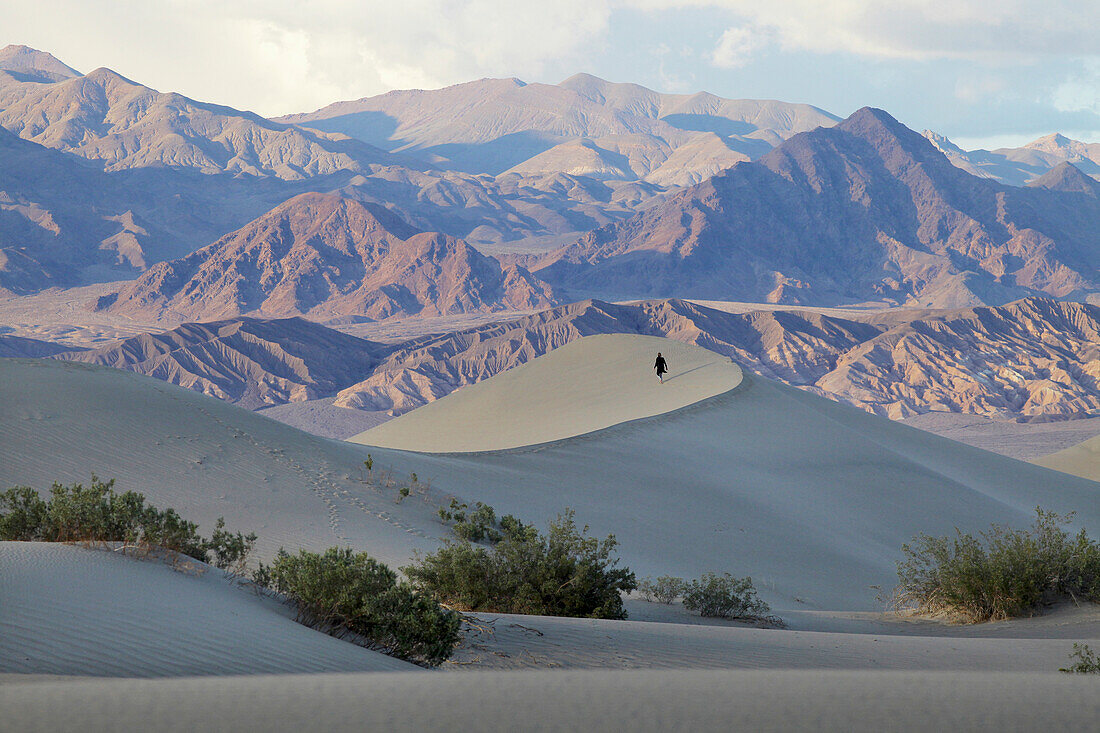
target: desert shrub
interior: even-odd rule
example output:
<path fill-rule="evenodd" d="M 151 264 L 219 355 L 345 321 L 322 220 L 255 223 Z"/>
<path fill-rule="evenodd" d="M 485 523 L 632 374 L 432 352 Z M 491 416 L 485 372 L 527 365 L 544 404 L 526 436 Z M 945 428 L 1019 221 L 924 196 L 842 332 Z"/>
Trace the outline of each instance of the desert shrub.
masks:
<path fill-rule="evenodd" d="M 700 578 L 692 580 L 687 585 L 683 595 L 684 608 L 698 612 L 701 616 L 733 619 L 766 620 L 770 611 L 768 604 L 758 597 L 750 577 L 738 578 L 728 573 L 705 573 Z"/>
<path fill-rule="evenodd" d="M 588 527 L 577 529 L 573 510 L 568 510 L 551 522 L 546 536 L 513 518 L 501 527 L 500 540 L 488 547 L 476 545 L 468 539 L 445 543 L 440 549 L 426 556 L 418 555 L 414 563 L 402 570 L 414 585 L 445 603 L 461 609 L 511 613 L 618 619 L 626 617 L 621 595 L 637 587 L 635 575 L 627 569 L 617 567 L 619 560 L 614 556 L 618 544 L 613 535 L 601 540 L 587 535 Z"/>
<path fill-rule="evenodd" d="M 1100 660 L 1087 644 L 1083 644 L 1073 643 L 1073 651 L 1070 655 L 1070 659 L 1076 661 L 1069 668 L 1060 668 L 1059 671 L 1067 673 L 1092 674 L 1100 674 Z"/>
<path fill-rule="evenodd" d="M 233 533 L 224 530 L 225 524 L 224 518 L 219 518 L 216 522 L 215 529 L 209 540 L 205 541 L 204 546 L 207 551 L 211 564 L 221 569 L 243 573 L 247 559 L 256 543 L 257 536 L 254 532 L 244 536 L 241 532 Z"/>
<path fill-rule="evenodd" d="M 452 530 L 458 538 L 472 542 L 486 542 L 490 544 L 496 544 L 509 535 L 523 532 L 527 527 L 513 515 L 505 515 L 498 520 L 494 507 L 477 501 L 472 511 L 467 505 L 452 498 L 449 507 L 440 507 L 437 513 L 443 523 L 452 523 Z"/>
<path fill-rule="evenodd" d="M 299 620 L 337 636 L 352 633 L 369 641 L 370 647 L 394 656 L 430 666 L 438 665 L 449 657 L 459 638 L 460 617 L 432 600 L 416 592 L 409 584 L 398 581 L 396 573 L 366 554 L 347 548 L 330 548 L 322 554 L 302 551 L 295 555 L 280 551 L 271 566 L 260 565 L 253 577 L 255 581 L 284 595 L 298 607 Z"/>
<path fill-rule="evenodd" d="M 1034 614 L 1045 604 L 1064 597 L 1100 601 L 1100 545 L 1090 540 L 1084 530 L 1071 537 L 1064 527 L 1074 515 L 1063 516 L 1037 508 L 1034 526 L 1024 530 L 995 525 L 977 537 L 957 530 L 954 537 L 934 537 L 922 534 L 902 548 L 906 558 L 898 563 L 899 586 L 895 592 L 894 607 L 924 613 L 942 613 L 973 622 L 1004 619 Z"/>
<path fill-rule="evenodd" d="M 198 532 L 198 525 L 184 519 L 173 509 L 160 509 L 146 502 L 144 495 L 131 491 L 115 493 L 113 480 L 103 481 L 93 475 L 89 487 L 78 483 L 68 486 L 56 483 L 51 487 L 49 499 L 43 499 L 33 488 L 17 487 L 0 493 L 0 540 L 64 542 L 119 542 L 167 549 L 223 568 L 242 567 L 256 539 L 255 535 L 232 534 L 224 530 L 224 520 L 219 518 L 211 539 L 204 539 Z"/>
<path fill-rule="evenodd" d="M 638 583 L 638 589 L 646 601 L 655 601 L 666 604 L 671 604 L 685 593 L 688 585 L 681 577 L 667 576 L 660 576 L 655 580 L 648 577 Z"/>

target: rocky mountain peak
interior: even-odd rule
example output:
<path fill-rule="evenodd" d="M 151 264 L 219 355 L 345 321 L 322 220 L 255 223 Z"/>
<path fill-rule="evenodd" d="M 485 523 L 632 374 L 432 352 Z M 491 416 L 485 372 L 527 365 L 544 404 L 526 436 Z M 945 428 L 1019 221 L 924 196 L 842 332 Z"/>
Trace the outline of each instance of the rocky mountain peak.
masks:
<path fill-rule="evenodd" d="M 1094 196 L 1100 196 L 1100 182 L 1084 174 L 1075 166 L 1068 162 L 1063 162 L 1028 184 L 1029 187 L 1046 189 L 1056 191 L 1092 194 Z"/>
<path fill-rule="evenodd" d="M 9 72 L 16 80 L 43 83 L 51 83 L 80 76 L 79 72 L 65 64 L 51 54 L 23 45 L 12 44 L 0 49 L 0 70 Z"/>

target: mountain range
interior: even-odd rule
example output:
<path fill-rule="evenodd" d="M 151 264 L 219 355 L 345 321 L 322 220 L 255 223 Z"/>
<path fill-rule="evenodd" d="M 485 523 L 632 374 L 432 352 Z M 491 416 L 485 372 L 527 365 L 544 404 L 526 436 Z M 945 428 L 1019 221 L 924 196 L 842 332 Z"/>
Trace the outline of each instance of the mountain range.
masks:
<path fill-rule="evenodd" d="M 865 108 L 833 127 L 799 133 L 757 161 L 742 162 L 707 181 L 666 196 L 635 215 L 591 231 L 572 244 L 527 262 L 534 275 L 513 260 L 502 266 L 453 236 L 417 234 L 396 205 L 391 209 L 359 202 L 353 193 L 300 195 L 187 257 L 157 265 L 99 307 L 114 313 L 180 322 L 250 313 L 270 317 L 308 314 L 318 319 L 354 315 L 375 319 L 499 310 L 535 310 L 563 300 L 686 297 L 698 299 L 820 305 L 875 302 L 895 305 L 950 308 L 1003 303 L 1033 295 L 1082 298 L 1100 288 L 1096 275 L 1100 260 L 1100 184 L 1065 162 L 1024 188 L 1006 186 L 959 170 L 932 143 L 880 110 Z M 337 201 L 344 215 L 331 216 Z"/>
<path fill-rule="evenodd" d="M 706 94 L 669 95 L 580 74 L 556 86 L 491 79 L 434 91 L 395 92 L 277 121 L 151 89 L 104 68 L 82 75 L 45 52 L 12 45 L 0 51 L 0 128 L 4 158 L 0 176 L 0 287 L 14 294 L 135 276 L 159 262 L 184 257 L 304 191 L 332 192 L 390 209 L 419 231 L 444 233 L 511 262 L 542 268 L 559 289 L 579 295 L 684 295 L 745 292 L 791 302 L 829 302 L 865 298 L 957 305 L 1008 300 L 1038 291 L 1063 296 L 1068 289 L 1092 287 L 1075 262 L 1049 259 L 1040 265 L 1051 285 L 1012 275 L 1010 264 L 971 262 L 945 264 L 937 241 L 913 243 L 895 224 L 860 233 L 886 239 L 886 249 L 906 249 L 897 258 L 923 262 L 887 273 L 879 284 L 790 266 L 790 262 L 749 262 L 753 275 L 709 272 L 710 283 L 692 282 L 689 293 L 670 293 L 657 283 L 626 282 L 605 262 L 594 275 L 586 272 L 614 250 L 635 253 L 666 245 L 638 244 L 636 239 L 661 240 L 673 217 L 697 217 L 698 211 L 683 195 L 707 198 L 706 188 L 737 181 L 787 156 L 804 133 L 823 141 L 837 118 L 813 107 L 769 101 L 726 100 Z M 854 212 L 832 208 L 793 233 L 805 240 Z M 1057 140 L 1034 152 L 1049 164 L 1062 154 L 1087 162 L 1080 144 Z M 1048 221 L 1038 231 L 1035 248 L 1075 249 L 1064 231 L 1053 232 Z M 1012 234 L 991 233 L 992 249 L 1017 246 Z M 533 256 L 572 243 L 589 231 L 584 241 L 535 263 Z M 790 202 L 808 203 L 805 191 L 775 191 Z M 997 229 L 988 219 L 964 210 L 965 218 L 988 230 Z M 481 161 L 497 175 L 472 170 L 464 161 Z M 1031 223 L 1009 219 L 1000 229 L 1022 229 Z M 1040 218 L 1055 219 L 1045 205 L 1032 206 Z M 773 227 L 765 215 L 747 227 Z M 858 176 L 849 182 L 856 190 L 869 181 Z M 685 229 L 689 249 L 701 247 Z M 954 179 L 929 185 L 965 185 Z M 767 153 L 777 144 L 786 154 Z"/>
<path fill-rule="evenodd" d="M 944 136 L 925 129 L 923 135 L 951 160 L 953 164 L 974 175 L 991 178 L 1012 185 L 1026 185 L 1062 163 L 1069 162 L 1086 174 L 1094 178 L 1100 178 L 1100 143 L 1086 143 L 1070 139 L 1058 133 L 1043 136 L 1021 147 L 966 151 Z"/>
<path fill-rule="evenodd" d="M 443 234 L 419 232 L 388 210 L 334 194 L 311 193 L 297 196 L 236 231 L 181 259 L 157 264 L 119 292 L 101 299 L 97 309 L 128 316 L 142 316 L 151 320 L 209 320 L 250 313 L 271 317 L 306 314 L 321 319 L 343 316 L 360 316 L 374 320 L 398 317 L 452 314 L 491 310 L 532 310 L 549 306 L 553 297 L 548 287 L 519 265 L 502 265 L 458 239 Z"/>
<path fill-rule="evenodd" d="M 925 138 L 900 124 L 884 111 L 865 107 L 835 126 L 796 135 L 755 162 L 743 162 L 705 182 L 673 194 L 635 216 L 588 233 L 576 243 L 544 257 L 531 269 L 570 297 L 672 297 L 824 305 L 873 301 L 905 305 L 945 307 L 1003 303 L 1032 294 L 1079 298 L 1097 289 L 1100 255 L 1100 184 L 1064 163 L 1022 189 L 968 174 L 955 166 Z"/>
<path fill-rule="evenodd" d="M 946 310 L 900 310 L 832 315 L 802 310 L 754 310 L 732 313 L 677 299 L 625 304 L 584 301 L 485 326 L 384 344 L 360 339 L 303 319 L 263 320 L 243 317 L 207 324 L 186 324 L 162 334 L 137 336 L 90 350 L 53 356 L 135 371 L 252 408 L 331 397 L 335 406 L 400 414 L 528 361 L 579 338 L 595 334 L 622 333 L 669 337 L 726 355 L 749 371 L 896 419 L 935 411 L 964 413 L 1019 420 L 1063 419 L 1100 413 L 1100 307 L 1031 297 L 1005 306 Z M 650 364 L 638 364 L 639 372 L 648 375 Z"/>
<path fill-rule="evenodd" d="M 371 370 L 390 349 L 385 346 L 344 334 L 301 319 L 264 320 L 240 318 L 199 324 L 186 324 L 164 333 L 139 335 L 95 349 L 60 354 L 55 358 L 103 365 L 140 373 L 251 409 L 257 409 L 275 404 L 308 400 L 334 392 L 355 382 L 360 375 Z"/>
<path fill-rule="evenodd" d="M 487 79 L 429 91 L 417 90 L 401 91 L 330 105 L 315 112 L 285 116 L 280 121 L 351 136 L 385 149 L 415 155 L 439 167 L 475 173 L 567 173 L 605 179 L 643 180 L 664 185 L 693 184 L 736 162 L 753 158 L 795 133 L 835 123 L 838 118 L 813 106 L 766 100 L 729 100 L 705 93 L 686 95 L 661 94 L 634 84 L 612 83 L 587 74 L 578 74 L 557 85 L 526 83 L 518 79 Z"/>

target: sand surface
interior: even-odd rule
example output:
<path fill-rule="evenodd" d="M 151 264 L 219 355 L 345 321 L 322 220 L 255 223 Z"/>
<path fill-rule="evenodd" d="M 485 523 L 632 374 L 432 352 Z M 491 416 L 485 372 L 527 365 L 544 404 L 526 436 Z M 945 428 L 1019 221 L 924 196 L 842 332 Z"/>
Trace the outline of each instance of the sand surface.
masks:
<path fill-rule="evenodd" d="M 521 729 L 564 731 L 750 730 L 755 731 L 829 730 L 860 731 L 925 730 L 1084 730 L 1093 727 L 1100 711 L 1095 679 L 1058 674 L 1015 674 L 755 671 L 669 671 L 486 672 L 466 675 L 380 674 L 57 682 L 0 687 L 0 708 L 11 712 L 0 724 L 2 730 L 30 732 L 144 730 L 155 719 L 159 731 L 228 730 L 300 731 L 371 730 L 402 731 L 449 730 L 510 731 Z"/>
<path fill-rule="evenodd" d="M 678 603 L 670 605 L 628 600 L 629 620 L 619 621 L 478 613 L 481 625 L 465 629 L 463 643 L 445 669 L 669 669 L 762 669 L 1005 671 L 1050 672 L 1068 664 L 1073 642 L 1088 642 L 1092 648 L 1100 648 L 1100 607 L 1062 608 L 1036 618 L 977 625 L 962 625 L 877 613 L 787 612 L 788 629 L 765 628 L 719 619 L 704 619 L 687 611 Z"/>
<path fill-rule="evenodd" d="M 386 411 L 369 411 L 334 406 L 335 396 L 320 399 L 288 403 L 267 408 L 257 411 L 264 416 L 318 436 L 338 440 L 347 439 L 392 419 Z"/>
<path fill-rule="evenodd" d="M 1100 481 L 1100 436 L 1096 436 L 1060 451 L 1034 460 L 1035 464 L 1096 481 Z M 1093 533 L 1100 533 L 1100 528 Z"/>
<path fill-rule="evenodd" d="M 430 549 L 446 531 L 434 514 L 440 499 L 421 485 L 414 496 L 397 504 L 399 487 L 408 483 L 408 473 L 380 459 L 369 476 L 362 465 L 369 451 L 348 443 L 315 437 L 231 404 L 130 372 L 72 362 L 0 359 L 0 486 L 27 485 L 46 490 L 54 482 L 87 482 L 91 473 L 117 479 L 116 490 L 138 490 L 159 507 L 173 507 L 209 534 L 217 517 L 224 516 L 230 530 L 258 533 L 257 557 L 268 558 L 281 547 L 321 550 L 334 545 L 349 545 L 369 550 L 376 558 L 395 566 L 405 563 L 416 549 Z"/>
<path fill-rule="evenodd" d="M 629 620 L 623 622 L 481 614 L 445 671 L 263 676 L 256 673 L 408 669 L 407 665 L 297 625 L 286 607 L 230 584 L 218 570 L 192 576 L 155 563 L 65 545 L 0 544 L 0 730 L 241 729 L 514 730 L 529 723 L 550 730 L 700 730 L 821 728 L 851 730 L 1089 727 L 1099 713 L 1095 680 L 1058 674 L 1076 640 L 1100 649 L 1100 610 L 1063 607 L 1039 618 L 967 627 L 883 615 L 878 593 L 891 587 L 901 544 L 918 532 L 984 529 L 992 520 L 1024 525 L 1035 503 L 1060 512 L 1077 509 L 1082 525 L 1100 528 L 1100 484 L 988 453 L 755 377 L 677 409 L 529 448 L 439 456 L 320 439 L 228 404 L 135 374 L 82 364 L 0 359 L 0 483 L 46 487 L 52 480 L 83 480 L 93 470 L 209 526 L 221 514 L 232 528 L 260 533 L 262 557 L 281 546 L 318 548 L 347 543 L 396 566 L 449 534 L 433 514 L 450 496 L 485 501 L 540 525 L 568 505 L 598 534 L 616 533 L 624 563 L 643 576 L 669 573 L 689 577 L 711 569 L 749 575 L 790 629 L 764 629 L 696 617 L 682 608 L 628 599 Z M 550 405 L 543 383 L 495 378 L 479 385 L 490 400 L 496 383 Z M 586 367 L 616 366 L 621 348 L 590 352 Z M 421 478 L 410 498 L 398 503 L 397 486 L 414 470 Z M 579 416 L 607 409 L 590 401 L 567 406 Z M 371 452 L 376 475 L 362 475 L 362 460 Z M 165 680 L 102 679 L 196 674 Z"/>
<path fill-rule="evenodd" d="M 599 535 L 616 534 L 625 563 L 640 575 L 694 577 L 711 570 L 752 576 L 763 597 L 780 609 L 883 610 L 882 596 L 893 588 L 902 545 L 919 533 L 940 534 L 987 529 L 991 522 L 1030 525 L 1036 504 L 1058 512 L 1077 511 L 1082 526 L 1100 528 L 1100 485 L 960 444 L 778 384 L 747 375 L 735 390 L 662 417 L 642 420 L 536 448 L 462 456 L 375 452 L 461 497 L 479 500 L 542 525 L 568 506 Z"/>
<path fill-rule="evenodd" d="M 468 452 L 498 450 L 536 445 L 588 433 L 633 420 L 665 414 L 733 389 L 741 382 L 742 372 L 730 359 L 698 347 L 659 337 L 612 334 L 585 337 L 483 382 L 468 385 L 447 396 L 349 439 L 354 443 L 427 452 Z M 657 381 L 652 367 L 658 352 L 663 354 L 671 370 L 663 384 Z"/>
<path fill-rule="evenodd" d="M 0 673 L 51 674 L 129 677 L 416 670 L 415 666 L 319 632 L 295 622 L 293 612 L 282 603 L 234 583 L 221 571 L 190 560 L 171 565 L 157 559 L 142 560 L 115 552 L 56 543 L 0 542 Z"/>
<path fill-rule="evenodd" d="M 0 484 L 46 487 L 53 481 L 86 481 L 90 472 L 119 479 L 118 488 L 140 490 L 159 506 L 171 506 L 208 529 L 223 514 L 230 528 L 259 533 L 258 557 L 268 557 L 280 547 L 322 549 L 334 545 L 356 546 L 394 567 L 406 564 L 416 550 L 432 550 L 449 532 L 435 514 L 453 495 L 466 502 L 482 501 L 542 526 L 568 506 L 598 535 L 616 534 L 624 564 L 641 575 L 694 577 L 711 570 L 752 576 L 763 597 L 777 609 L 883 610 L 879 595 L 892 589 L 901 546 L 916 534 L 985 529 L 992 521 L 1026 525 L 1036 504 L 1060 512 L 1076 510 L 1083 526 L 1100 528 L 1099 484 L 971 448 L 762 379 L 747 376 L 735 389 L 675 411 L 538 447 L 479 454 L 431 455 L 361 446 L 311 436 L 229 404 L 135 374 L 81 364 L 32 360 L 0 360 Z M 410 497 L 398 504 L 398 487 L 411 484 L 412 472 L 419 478 Z M 373 483 L 366 483 L 362 463 L 368 453 L 375 459 Z M 496 377 L 479 385 L 488 392 Z"/>

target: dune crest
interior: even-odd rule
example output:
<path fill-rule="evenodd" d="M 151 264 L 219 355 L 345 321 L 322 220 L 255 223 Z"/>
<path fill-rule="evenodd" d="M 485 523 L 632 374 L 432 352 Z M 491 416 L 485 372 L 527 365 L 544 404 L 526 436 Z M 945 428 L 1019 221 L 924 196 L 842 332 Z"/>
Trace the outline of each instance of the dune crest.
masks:
<path fill-rule="evenodd" d="M 671 412 L 735 388 L 742 381 L 742 370 L 729 359 L 701 348 L 659 337 L 611 334 L 585 337 L 485 381 L 465 387 L 440 400 L 349 439 L 353 442 L 382 447 L 438 453 L 492 451 L 541 444 L 589 433 L 618 424 Z M 664 384 L 657 381 L 652 367 L 657 353 L 662 352 L 671 368 Z"/>

